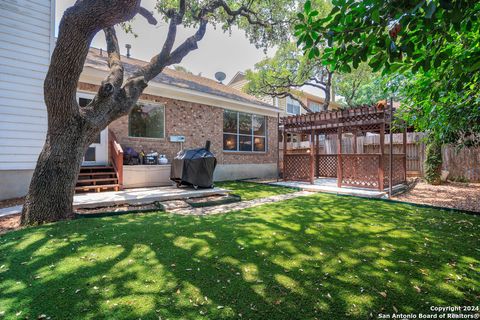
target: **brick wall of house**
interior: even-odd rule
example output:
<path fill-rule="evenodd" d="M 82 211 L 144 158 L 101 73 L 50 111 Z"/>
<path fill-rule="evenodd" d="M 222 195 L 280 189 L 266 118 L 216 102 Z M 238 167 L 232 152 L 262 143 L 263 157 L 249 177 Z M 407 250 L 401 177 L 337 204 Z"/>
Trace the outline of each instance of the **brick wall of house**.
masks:
<path fill-rule="evenodd" d="M 110 124 L 109 127 L 115 134 L 119 143 L 124 147 L 130 147 L 139 152 L 143 150 L 147 152 L 153 150 L 166 155 L 170 162 L 180 149 L 180 144 L 168 141 L 170 136 L 181 135 L 186 137 L 184 148 L 194 148 L 204 146 L 207 139 L 211 141 L 211 150 L 216 156 L 219 164 L 260 164 L 277 163 L 278 133 L 276 117 L 267 117 L 267 127 L 268 137 L 267 152 L 263 153 L 235 152 L 223 152 L 223 109 L 206 105 L 143 94 L 140 100 L 161 104 L 165 106 L 165 139 L 128 137 L 128 116 L 121 117 Z M 98 91 L 98 86 L 84 83 L 79 83 L 79 90 L 95 93 Z"/>

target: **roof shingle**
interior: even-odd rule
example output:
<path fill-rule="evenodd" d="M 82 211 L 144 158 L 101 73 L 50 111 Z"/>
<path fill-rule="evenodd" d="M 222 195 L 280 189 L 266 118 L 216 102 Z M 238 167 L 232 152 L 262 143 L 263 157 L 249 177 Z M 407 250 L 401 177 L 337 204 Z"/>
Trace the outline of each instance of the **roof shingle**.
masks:
<path fill-rule="evenodd" d="M 198 76 L 183 72 L 174 70 L 170 68 L 165 68 L 164 71 L 152 80 L 154 82 L 173 86 L 181 88 L 209 94 L 242 102 L 275 109 L 272 105 L 263 102 L 254 97 L 233 88 L 204 77 Z M 90 48 L 84 67 L 89 67 L 100 70 L 109 71 L 106 53 L 101 54 L 101 50 L 94 48 Z M 141 66 L 146 65 L 146 61 L 130 58 L 122 56 L 122 61 L 126 75 L 131 74 Z"/>

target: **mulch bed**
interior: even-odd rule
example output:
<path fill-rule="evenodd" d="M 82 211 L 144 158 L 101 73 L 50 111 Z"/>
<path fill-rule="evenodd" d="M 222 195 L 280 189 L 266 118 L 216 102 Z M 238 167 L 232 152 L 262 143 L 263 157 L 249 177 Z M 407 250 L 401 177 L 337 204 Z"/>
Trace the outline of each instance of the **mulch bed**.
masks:
<path fill-rule="evenodd" d="M 420 180 L 408 191 L 393 198 L 395 200 L 435 206 L 476 212 L 480 212 L 480 183 L 469 183 L 445 182 L 441 185 L 437 186 L 430 185 L 425 182 Z"/>
<path fill-rule="evenodd" d="M 4 217 L 0 217 L 0 234 L 1 234 L 20 228 L 20 214 L 14 214 L 16 215 L 12 215 Z"/>
<path fill-rule="evenodd" d="M 0 217 L 0 234 L 1 234 L 20 228 L 20 214 L 14 214 L 16 215 L 12 215 L 4 217 Z M 21 205 L 25 202 L 23 197 L 21 198 L 17 198 L 5 200 L 0 201 L 0 209 L 14 206 Z"/>
<path fill-rule="evenodd" d="M 92 208 L 76 209 L 75 212 L 82 215 L 86 216 L 91 215 L 100 215 L 109 213 L 114 214 L 118 214 L 130 212 L 136 212 L 162 210 L 162 208 L 158 204 L 152 203 L 153 204 L 135 205 L 131 205 L 125 204 L 113 206 L 96 208 Z"/>
<path fill-rule="evenodd" d="M 114 215 L 117 214 L 138 212 L 159 211 L 163 208 L 157 204 L 146 204 L 144 205 L 120 205 L 107 207 L 88 209 L 75 209 L 76 213 L 80 215 L 79 217 L 100 216 Z M 20 214 L 15 214 L 4 217 L 0 217 L 0 234 L 3 234 L 9 231 L 12 231 L 20 228 Z M 12 201 L 10 206 L 20 204 L 13 201 Z"/>

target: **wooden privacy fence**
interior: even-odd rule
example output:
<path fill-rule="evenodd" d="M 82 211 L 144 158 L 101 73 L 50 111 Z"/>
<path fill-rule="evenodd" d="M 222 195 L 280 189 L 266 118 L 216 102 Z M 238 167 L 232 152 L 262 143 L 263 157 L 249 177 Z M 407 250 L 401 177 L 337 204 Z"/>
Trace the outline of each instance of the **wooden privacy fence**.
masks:
<path fill-rule="evenodd" d="M 480 182 L 480 148 L 473 148 L 457 150 L 454 146 L 445 145 L 442 149 L 442 154 L 443 162 L 442 169 L 448 171 L 448 178 L 451 180 L 455 180 L 473 182 Z"/>
<path fill-rule="evenodd" d="M 442 170 L 448 171 L 450 180 L 466 181 L 471 182 L 480 182 L 480 148 L 459 149 L 450 145 L 443 145 L 442 152 L 443 161 Z M 337 176 L 337 135 L 327 135 L 324 139 L 319 141 L 315 164 L 315 173 L 316 177 L 331 177 L 333 178 Z M 406 165 L 407 175 L 412 177 L 416 176 L 420 177 L 424 176 L 425 144 L 423 140 L 425 135 L 422 133 L 407 133 L 406 160 Z M 361 137 L 357 137 L 357 154 L 378 154 L 380 151 L 380 138 L 378 134 Z M 353 153 L 354 147 L 354 141 L 353 137 L 345 136 L 342 139 L 342 153 L 345 154 Z M 402 134 L 393 134 L 393 154 L 402 154 Z M 310 143 L 305 141 L 301 143 L 302 149 L 293 149 L 296 147 L 295 143 L 289 143 L 287 147 L 289 153 L 302 153 L 306 154 L 310 147 L 304 148 Z M 389 155 L 390 142 L 389 136 L 385 135 L 385 156 Z M 397 156 L 394 156 L 394 161 L 397 161 Z M 388 186 L 387 180 L 384 186 Z M 399 171 L 395 170 L 394 175 Z"/>
<path fill-rule="evenodd" d="M 423 176 L 423 164 L 425 160 L 425 145 L 423 142 L 424 133 L 407 133 L 406 158 L 406 168 L 408 176 Z M 377 153 L 380 147 L 379 136 L 373 135 L 361 139 L 359 149 L 363 151 L 363 153 Z M 402 153 L 402 138 L 400 134 L 393 134 L 393 153 L 395 154 Z M 385 144 L 385 153 L 389 155 L 390 145 L 390 137 L 386 135 Z"/>

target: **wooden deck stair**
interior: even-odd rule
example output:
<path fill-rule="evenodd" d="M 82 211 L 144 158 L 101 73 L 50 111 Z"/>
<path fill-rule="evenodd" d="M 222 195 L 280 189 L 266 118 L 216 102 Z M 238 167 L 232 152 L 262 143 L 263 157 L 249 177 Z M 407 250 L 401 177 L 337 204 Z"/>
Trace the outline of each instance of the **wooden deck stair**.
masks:
<path fill-rule="evenodd" d="M 79 177 L 75 189 L 76 192 L 89 192 L 96 191 L 94 192 L 111 191 L 119 191 L 121 188 L 117 174 L 113 166 L 83 166 L 80 170 Z"/>

